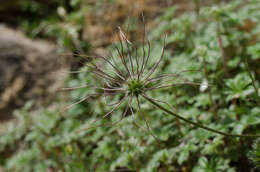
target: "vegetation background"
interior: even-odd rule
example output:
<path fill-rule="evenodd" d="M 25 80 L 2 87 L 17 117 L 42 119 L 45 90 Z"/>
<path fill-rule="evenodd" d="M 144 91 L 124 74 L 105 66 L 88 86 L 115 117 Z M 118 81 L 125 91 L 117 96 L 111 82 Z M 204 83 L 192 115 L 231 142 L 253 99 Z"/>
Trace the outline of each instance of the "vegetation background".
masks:
<path fill-rule="evenodd" d="M 144 13 L 148 36 L 152 46 L 151 53 L 152 62 L 159 58 L 161 51 L 163 35 L 167 33 L 166 47 L 164 59 L 159 68 L 160 73 L 181 73 L 182 77 L 192 82 L 201 82 L 201 86 L 182 85 L 153 92 L 152 96 L 172 104 L 182 116 L 212 128 L 234 134 L 260 134 L 260 100 L 259 96 L 260 62 L 260 0 L 211 1 L 195 0 L 186 1 L 154 0 L 54 0 L 50 1 L 36 0 L 21 1 L 16 0 L 3 3 L 0 9 L 0 20 L 13 27 L 23 30 L 27 36 L 33 39 L 45 39 L 56 43 L 59 47 L 58 52 L 62 58 L 72 58 L 70 65 L 71 71 L 82 70 L 79 74 L 71 74 L 66 81 L 65 87 L 72 87 L 99 82 L 97 78 L 84 71 L 87 60 L 76 54 L 99 55 L 117 54 L 112 45 L 118 42 L 113 36 L 118 26 L 125 29 L 129 26 L 127 34 L 130 40 L 142 47 L 143 27 L 140 16 Z M 171 171 L 190 172 L 236 172 L 258 171 L 257 167 L 260 166 L 260 147 L 255 138 L 237 138 L 218 135 L 179 121 L 157 109 L 147 102 L 142 101 L 142 112 L 135 112 L 146 115 L 152 129 L 152 133 L 162 141 L 158 143 L 151 135 L 141 128 L 135 125 L 132 118 L 127 117 L 117 125 L 113 126 L 109 125 L 111 121 L 117 121 L 125 107 L 121 107 L 109 118 L 96 122 L 102 126 L 85 130 L 81 129 L 93 125 L 93 121 L 100 118 L 110 110 L 101 97 L 82 102 L 63 112 L 63 107 L 78 101 L 83 97 L 92 92 L 94 88 L 85 87 L 73 90 L 69 93 L 57 92 L 57 98 L 46 105 L 35 108 L 35 100 L 31 99 L 25 105 L 14 112 L 13 122 L 8 125 L 0 138 L 0 171 L 38 172 L 115 171 L 153 171 L 166 172 Z M 145 123 L 138 118 L 138 122 L 145 127 Z M 118 100 L 120 96 L 113 99 Z"/>

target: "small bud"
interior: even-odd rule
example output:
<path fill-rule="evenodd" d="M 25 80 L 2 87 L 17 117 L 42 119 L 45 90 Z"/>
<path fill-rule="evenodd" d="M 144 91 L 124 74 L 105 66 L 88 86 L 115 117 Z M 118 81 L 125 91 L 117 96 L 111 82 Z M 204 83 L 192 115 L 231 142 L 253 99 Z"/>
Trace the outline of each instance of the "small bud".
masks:
<path fill-rule="evenodd" d="M 66 9 L 65 11 L 64 7 L 60 6 L 57 8 L 57 12 L 61 17 L 65 17 L 66 15 Z"/>
<path fill-rule="evenodd" d="M 196 47 L 197 54 L 202 57 L 205 57 L 207 53 L 207 47 L 205 46 L 200 46 Z"/>
<path fill-rule="evenodd" d="M 65 149 L 66 149 L 66 150 L 70 155 L 73 151 L 73 149 L 71 145 L 69 145 L 71 144 L 67 145 Z"/>

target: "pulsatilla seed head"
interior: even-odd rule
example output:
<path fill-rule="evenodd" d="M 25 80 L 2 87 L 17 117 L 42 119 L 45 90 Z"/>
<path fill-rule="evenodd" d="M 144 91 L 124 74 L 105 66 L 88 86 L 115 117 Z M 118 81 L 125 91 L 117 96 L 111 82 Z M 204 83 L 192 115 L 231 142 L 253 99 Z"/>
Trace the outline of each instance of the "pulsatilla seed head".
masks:
<path fill-rule="evenodd" d="M 88 69 L 88 72 L 92 73 L 100 79 L 97 81 L 101 81 L 102 86 L 98 87 L 97 88 L 98 82 L 93 86 L 85 85 L 87 86 L 80 86 L 72 88 L 64 88 L 69 90 L 74 89 L 86 87 L 91 87 L 95 88 L 95 93 L 89 95 L 85 97 L 74 103 L 67 108 L 69 108 L 88 99 L 92 97 L 98 97 L 102 96 L 106 97 L 110 96 L 114 96 L 118 94 L 122 95 L 119 101 L 115 103 L 109 105 L 114 107 L 110 111 L 103 116 L 104 119 L 108 117 L 123 104 L 127 105 L 126 106 L 124 112 L 123 110 L 122 119 L 123 119 L 129 111 L 134 115 L 134 111 L 132 105 L 135 97 L 138 104 L 138 108 L 140 108 L 140 97 L 147 97 L 147 92 L 164 88 L 167 88 L 182 84 L 187 84 L 187 82 L 177 83 L 172 83 L 173 78 L 180 78 L 179 74 L 165 74 L 154 76 L 155 72 L 159 65 L 162 61 L 164 54 L 165 48 L 165 44 L 166 36 L 164 38 L 160 56 L 156 62 L 150 66 L 149 61 L 151 57 L 151 45 L 146 32 L 145 26 L 144 24 L 143 41 L 141 48 L 141 56 L 136 45 L 129 41 L 123 31 L 118 27 L 119 31 L 118 34 L 119 46 L 113 45 L 117 53 L 117 58 L 112 56 L 108 57 L 100 56 L 83 56 L 85 57 L 93 59 L 85 65 Z M 97 59 L 101 59 L 105 62 L 102 66 L 95 63 Z M 156 99 L 153 100 L 157 101 Z"/>
<path fill-rule="evenodd" d="M 122 117 L 120 120 L 114 123 L 115 124 L 119 122 L 126 117 L 129 111 L 135 119 L 134 114 L 134 110 L 132 106 L 135 97 L 138 107 L 140 111 L 140 98 L 150 99 L 159 102 L 163 102 L 163 101 L 151 98 L 147 94 L 149 91 L 172 87 L 178 85 L 185 84 L 189 84 L 192 82 L 183 81 L 185 82 L 171 83 L 177 79 L 184 81 L 179 74 L 163 74 L 155 76 L 155 72 L 159 65 L 162 61 L 164 54 L 165 49 L 165 45 L 166 35 L 163 41 L 163 45 L 161 50 L 161 54 L 157 61 L 150 66 L 149 61 L 151 57 L 151 45 L 146 32 L 145 26 L 144 24 L 143 41 L 141 48 L 141 56 L 140 54 L 136 45 L 135 45 L 127 39 L 127 37 L 119 27 L 118 38 L 119 36 L 119 46 L 115 45 L 113 46 L 117 52 L 117 59 L 112 56 L 108 57 L 100 56 L 84 56 L 92 59 L 90 62 L 86 64 L 87 67 L 91 73 L 100 78 L 102 85 L 101 87 L 96 87 L 97 83 L 95 85 L 96 93 L 91 94 L 85 97 L 74 103 L 67 108 L 69 108 L 86 100 L 91 97 L 100 96 L 108 97 L 109 96 L 113 96 L 117 94 L 121 95 L 118 102 L 107 105 L 112 107 L 110 111 L 105 114 L 100 120 L 108 117 L 123 104 L 125 105 L 125 109 L 123 110 Z M 95 59 L 101 59 L 104 61 L 103 66 L 100 66 L 95 63 Z M 80 86 L 72 88 L 64 88 L 69 90 L 72 89 L 82 88 L 86 86 Z M 143 115 L 143 118 L 147 124 L 147 121 Z M 105 68 L 109 65 L 109 69 Z M 137 124 L 136 119 L 135 122 Z"/>

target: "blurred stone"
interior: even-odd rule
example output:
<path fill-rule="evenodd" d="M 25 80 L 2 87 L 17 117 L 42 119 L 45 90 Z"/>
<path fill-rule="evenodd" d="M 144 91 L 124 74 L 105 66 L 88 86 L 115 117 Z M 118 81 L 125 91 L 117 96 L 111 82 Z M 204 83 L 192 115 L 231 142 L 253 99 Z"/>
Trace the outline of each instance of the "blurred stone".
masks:
<path fill-rule="evenodd" d="M 50 100 L 56 97 L 57 88 L 61 87 L 66 76 L 60 74 L 59 70 L 64 70 L 66 66 L 62 58 L 57 55 L 57 46 L 51 42 L 40 40 L 31 40 L 25 37 L 21 31 L 14 30 L 0 24 L 0 120 L 7 119 L 10 117 L 12 112 L 15 108 L 20 107 L 28 100 L 34 100 L 36 106 L 43 106 L 48 104 Z"/>

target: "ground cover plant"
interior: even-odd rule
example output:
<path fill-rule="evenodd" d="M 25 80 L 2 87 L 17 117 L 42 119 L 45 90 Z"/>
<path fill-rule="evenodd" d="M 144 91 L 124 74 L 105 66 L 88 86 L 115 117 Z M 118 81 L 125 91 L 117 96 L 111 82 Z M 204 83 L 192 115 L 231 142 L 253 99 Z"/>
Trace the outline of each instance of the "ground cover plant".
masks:
<path fill-rule="evenodd" d="M 104 92 L 108 95 L 123 91 L 117 87 L 125 88 L 134 96 L 141 94 L 140 90 L 152 88 L 156 85 L 144 85 L 138 81 L 147 58 L 140 58 L 137 64 L 133 58 L 135 65 L 131 66 L 131 60 L 127 63 L 129 71 L 123 72 L 124 65 L 120 65 L 119 71 L 111 70 L 113 67 L 103 59 L 103 63 L 97 63 L 93 60 L 80 70 L 79 74 L 73 74 L 68 81 L 68 88 L 80 87 L 71 91 L 71 102 L 67 112 L 59 110 L 51 111 L 43 109 L 41 113 L 36 115 L 30 115 L 30 103 L 16 113 L 18 124 L 11 127 L 0 139 L 0 163 L 6 171 L 106 171 L 110 170 L 141 171 L 192 171 L 196 172 L 205 171 L 256 171 L 259 164 L 259 148 L 257 140 L 252 148 L 254 138 L 248 137 L 231 137 L 223 135 L 219 135 L 178 120 L 159 108 L 156 108 L 143 99 L 131 103 L 135 106 L 129 110 L 129 103 L 125 103 L 113 110 L 121 101 L 123 97 L 118 93 L 110 98 L 99 96 L 92 97 L 87 102 L 81 99 L 95 92 Z M 259 37 L 260 3 L 256 0 L 245 1 L 233 1 L 227 4 L 200 9 L 199 12 L 191 12 L 174 18 L 175 7 L 168 8 L 156 21 L 157 25 L 146 36 L 150 41 L 150 52 L 148 44 L 130 48 L 133 40 L 128 40 L 124 33 L 119 34 L 124 42 L 123 50 L 136 49 L 137 54 L 150 53 L 148 70 L 145 74 L 153 72 L 165 76 L 170 73 L 178 76 L 165 83 L 168 89 L 161 89 L 147 92 L 147 96 L 162 100 L 173 106 L 176 113 L 181 114 L 184 118 L 225 133 L 241 135 L 250 134 L 259 134 L 260 123 L 259 90 Z M 118 85 L 111 85 L 111 83 L 102 83 L 100 77 L 111 81 L 115 79 Z M 125 83 L 120 82 L 120 77 L 138 77 Z M 110 49 L 112 55 L 118 58 L 118 51 L 113 45 Z M 110 118 L 102 118 L 104 114 L 110 114 L 112 108 L 114 115 L 106 115 Z M 95 88 L 98 83 L 103 84 L 102 90 Z M 124 117 L 117 125 L 110 125 L 121 119 L 122 113 Z M 107 75 L 103 73 L 104 69 L 112 72 Z M 164 45 L 164 34 L 168 35 Z M 155 71 L 152 64 L 158 64 Z M 88 73 L 88 67 L 95 73 Z M 162 55 L 164 59 L 157 63 Z M 107 106 L 106 102 L 115 106 Z M 89 83 L 95 86 L 85 86 Z M 102 57 L 97 59 L 102 62 Z"/>

